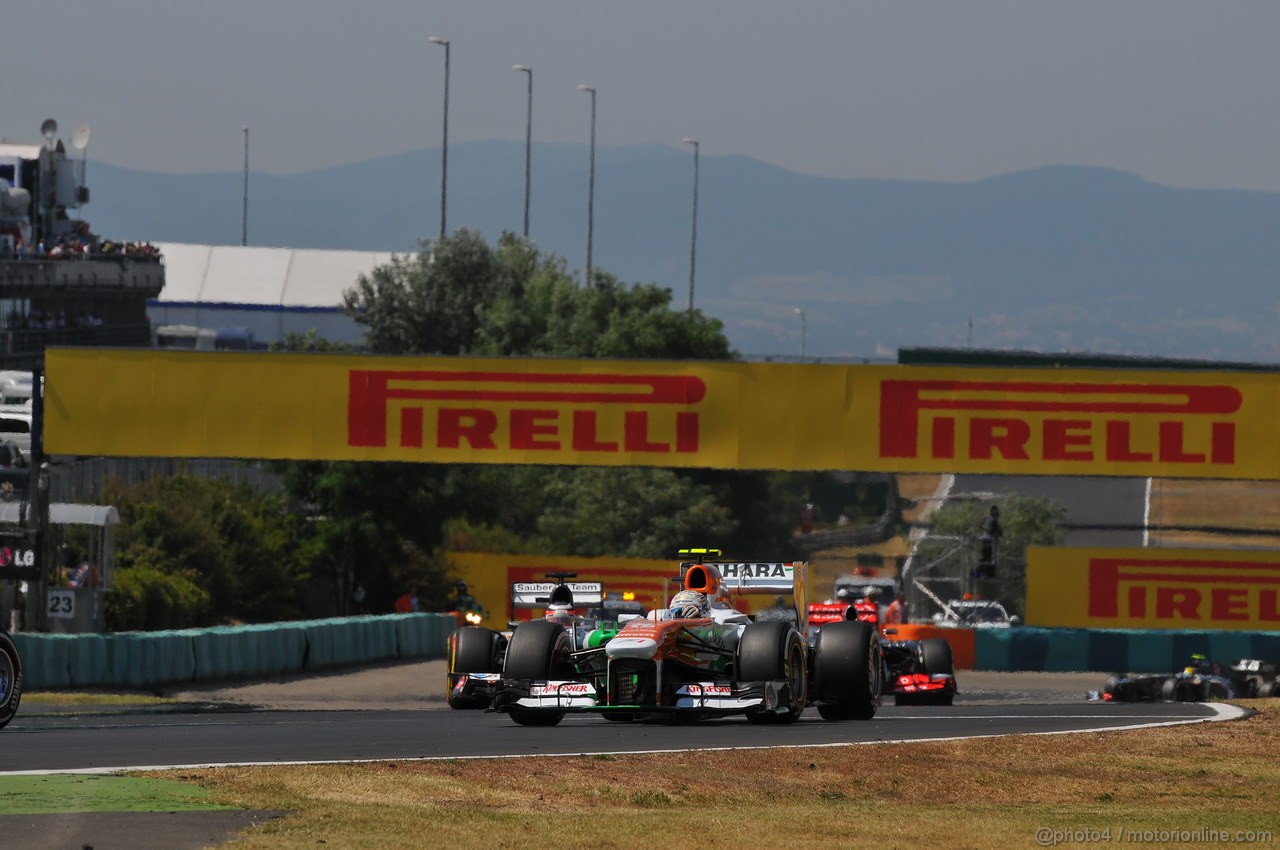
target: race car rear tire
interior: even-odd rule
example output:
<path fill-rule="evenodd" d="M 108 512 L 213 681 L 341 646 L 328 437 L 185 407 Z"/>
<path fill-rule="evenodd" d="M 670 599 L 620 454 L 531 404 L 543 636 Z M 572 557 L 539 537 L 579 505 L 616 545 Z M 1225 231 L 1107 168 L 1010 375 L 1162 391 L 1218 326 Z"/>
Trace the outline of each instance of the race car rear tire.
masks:
<path fill-rule="evenodd" d="M 868 623 L 848 620 L 828 623 L 821 627 L 815 644 L 814 673 L 816 695 L 820 717 L 830 720 L 868 720 L 873 718 L 879 705 L 884 662 L 878 632 Z"/>
<path fill-rule="evenodd" d="M 1103 693 L 1111 695 L 1112 702 L 1132 702 L 1137 700 L 1136 686 L 1122 677 L 1113 675 L 1109 677 L 1104 685 Z"/>
<path fill-rule="evenodd" d="M 6 726 L 15 715 L 20 701 L 22 686 L 22 667 L 15 643 L 7 632 L 0 631 L 0 728 Z"/>
<path fill-rule="evenodd" d="M 1265 692 L 1268 697 L 1280 697 L 1280 681 L 1277 681 L 1270 683 L 1269 687 Z"/>
<path fill-rule="evenodd" d="M 802 714 L 808 702 L 808 681 L 803 641 L 788 620 L 771 620 L 749 624 L 745 627 L 738 644 L 735 668 L 737 680 L 741 682 L 786 681 L 789 700 L 783 711 L 765 710 L 746 714 L 749 722 L 783 724 L 795 722 Z"/>
<path fill-rule="evenodd" d="M 544 620 L 535 620 L 523 624 L 515 629 L 508 645 L 503 671 L 503 678 L 511 680 L 552 680 L 568 678 L 572 673 L 569 658 L 570 646 L 568 634 L 560 624 Z M 564 718 L 564 712 L 525 709 L 512 707 L 507 710 L 511 718 L 517 724 L 529 726 L 555 726 Z"/>
<path fill-rule="evenodd" d="M 453 693 L 454 675 L 464 673 L 494 673 L 501 672 L 496 660 L 496 632 L 483 627 L 469 626 L 458 629 L 449 641 L 448 680 L 447 701 L 451 708 L 458 710 L 486 709 L 489 704 L 488 698 L 472 696 L 455 697 Z"/>

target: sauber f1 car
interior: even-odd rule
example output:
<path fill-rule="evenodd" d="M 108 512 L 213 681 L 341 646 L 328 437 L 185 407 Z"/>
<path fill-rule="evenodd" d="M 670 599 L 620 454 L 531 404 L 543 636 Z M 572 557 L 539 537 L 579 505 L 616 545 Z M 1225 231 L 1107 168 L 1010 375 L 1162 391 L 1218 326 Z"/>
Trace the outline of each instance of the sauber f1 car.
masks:
<path fill-rule="evenodd" d="M 545 608 L 545 621 L 560 624 L 574 648 L 583 648 L 589 633 L 602 640 L 618 631 L 618 621 L 638 617 L 625 605 L 624 611 L 614 612 L 601 582 L 570 582 L 576 573 L 548 573 L 549 582 L 517 582 L 511 586 L 512 607 L 519 610 Z M 503 665 L 513 633 L 537 621 L 509 622 L 509 629 L 501 632 L 477 626 L 459 628 L 448 638 L 447 653 L 448 666 L 447 701 L 453 709 L 485 709 L 489 707 L 501 682 Z M 578 614 L 578 609 L 589 609 L 588 615 Z"/>
<path fill-rule="evenodd" d="M 884 694 L 893 694 L 896 705 L 952 705 L 957 690 L 951 646 L 944 638 L 930 638 L 919 640 L 895 640 L 896 629 L 890 627 L 882 630 L 884 669 L 882 677 Z M 809 629 L 812 634 L 824 624 L 843 621 L 860 621 L 879 630 L 881 626 L 877 603 L 871 599 L 862 599 L 852 603 L 814 603 L 809 605 Z"/>
<path fill-rule="evenodd" d="M 493 705 L 520 725 L 553 726 L 569 713 L 596 713 L 613 720 L 662 718 L 674 722 L 741 714 L 754 723 L 794 723 L 810 703 L 827 720 L 871 719 L 878 708 L 882 663 L 879 633 L 865 622 L 845 621 L 825 624 L 806 641 L 805 563 L 730 563 L 702 559 L 683 563 L 675 581 L 682 589 L 669 606 L 628 622 L 613 636 L 590 632 L 580 647 L 565 626 L 549 620 L 524 624 L 514 632 L 506 651 L 502 682 Z M 744 593 L 792 596 L 786 617 L 765 619 L 742 613 L 730 605 L 733 597 Z M 675 605 L 691 595 L 704 601 L 702 605 Z"/>
<path fill-rule="evenodd" d="M 1219 666 L 1209 663 L 1203 655 L 1192 655 L 1192 663 L 1181 672 L 1170 674 L 1137 674 L 1113 675 L 1106 680 L 1102 700 L 1120 702 L 1158 701 L 1201 702 L 1217 699 L 1280 697 L 1280 682 L 1277 682 L 1275 664 L 1257 659 L 1241 659 L 1225 670 Z"/>
<path fill-rule="evenodd" d="M 0 728 L 6 726 L 15 715 L 20 701 L 22 686 L 22 668 L 16 646 L 12 638 L 7 632 L 0 630 Z"/>

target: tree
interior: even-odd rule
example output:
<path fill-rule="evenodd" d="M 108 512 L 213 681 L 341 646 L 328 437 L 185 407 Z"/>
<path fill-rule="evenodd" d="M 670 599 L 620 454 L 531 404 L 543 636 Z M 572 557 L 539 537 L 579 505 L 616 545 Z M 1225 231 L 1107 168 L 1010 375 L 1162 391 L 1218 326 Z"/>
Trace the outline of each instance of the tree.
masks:
<path fill-rule="evenodd" d="M 453 355 L 471 352 L 484 311 L 499 298 L 520 293 L 531 276 L 555 263 L 539 256 L 532 244 L 504 233 L 497 250 L 491 249 L 479 234 L 464 228 L 436 243 L 425 242 L 417 255 L 394 256 L 389 263 L 360 278 L 344 297 L 345 311 L 366 328 L 366 340 L 371 351 L 380 354 Z"/>
<path fill-rule="evenodd" d="M 235 621 L 265 622 L 296 617 L 309 577 L 307 551 L 299 522 L 287 511 L 282 497 L 268 495 L 248 485 L 182 475 L 127 485 L 117 480 L 108 483 L 103 495 L 119 510 L 121 521 L 116 534 L 117 590 L 108 596 L 105 619 L 112 628 L 152 629 L 178 625 L 195 626 Z"/>

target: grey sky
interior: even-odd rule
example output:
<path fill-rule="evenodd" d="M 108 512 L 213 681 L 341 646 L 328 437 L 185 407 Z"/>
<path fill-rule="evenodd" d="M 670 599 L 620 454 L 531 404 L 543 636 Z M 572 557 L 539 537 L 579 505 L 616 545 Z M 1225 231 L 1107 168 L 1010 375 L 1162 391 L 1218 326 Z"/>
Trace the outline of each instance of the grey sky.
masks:
<path fill-rule="evenodd" d="M 1265 0 L 947 0 L 943 2 L 833 0 L 643 0 L 469 0 L 449 3 L 418 0 L 217 0 L 32 0 L 5 9 L 0 75 L 4 107 L 0 133 L 12 140 L 36 141 L 41 120 L 56 117 L 66 138 L 80 122 L 92 125 L 89 159 L 152 171 L 224 171 L 242 167 L 242 125 L 250 125 L 253 170 L 282 174 L 356 161 L 440 144 L 444 49 L 425 40 L 433 34 L 451 40 L 450 142 L 524 138 L 525 79 L 512 64 L 534 68 L 534 142 L 586 142 L 590 102 L 577 83 L 598 88 L 598 143 L 602 146 L 701 139 L 704 157 L 740 153 L 804 174 L 966 180 L 1051 163 L 1114 166 L 1169 185 L 1280 190 L 1279 4 Z"/>

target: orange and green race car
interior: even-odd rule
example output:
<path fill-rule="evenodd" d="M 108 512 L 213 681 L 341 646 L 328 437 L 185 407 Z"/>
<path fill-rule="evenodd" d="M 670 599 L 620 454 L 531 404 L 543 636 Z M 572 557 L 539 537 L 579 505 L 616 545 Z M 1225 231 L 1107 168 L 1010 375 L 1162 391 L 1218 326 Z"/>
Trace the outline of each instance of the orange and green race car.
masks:
<path fill-rule="evenodd" d="M 827 720 L 871 719 L 878 706 L 883 663 L 879 633 L 873 626 L 852 620 L 825 624 L 807 641 L 806 564 L 802 562 L 733 562 L 713 559 L 717 550 L 705 550 L 709 556 L 682 562 L 673 582 L 681 588 L 665 607 L 628 622 L 614 634 L 589 632 L 580 647 L 560 624 L 543 620 L 522 625 L 512 636 L 506 650 L 501 683 L 492 706 L 520 725 L 553 726 L 569 713 L 596 713 L 614 721 L 658 717 L 693 719 L 740 715 L 755 723 L 794 723 L 810 704 Z M 757 616 L 742 612 L 733 606 L 734 598 L 749 594 L 792 597 L 792 604 L 763 609 Z"/>

